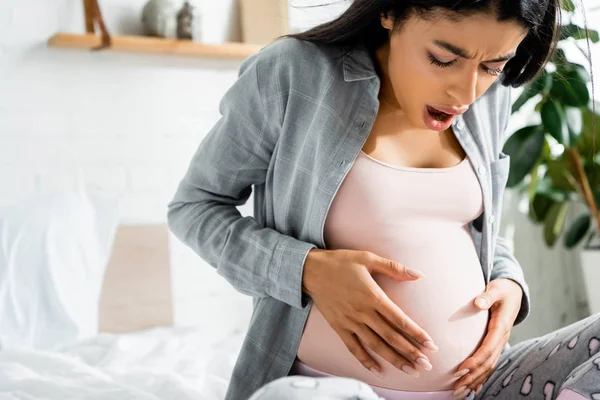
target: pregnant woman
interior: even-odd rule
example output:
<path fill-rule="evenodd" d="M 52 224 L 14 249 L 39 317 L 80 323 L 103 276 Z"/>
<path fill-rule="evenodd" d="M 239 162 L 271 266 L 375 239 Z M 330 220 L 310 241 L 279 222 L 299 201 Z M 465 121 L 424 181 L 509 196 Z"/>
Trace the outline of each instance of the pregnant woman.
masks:
<path fill-rule="evenodd" d="M 555 48 L 560 10 L 558 0 L 355 0 L 339 18 L 313 29 L 278 40 L 243 62 L 238 79 L 220 102 L 221 118 L 201 143 L 169 207 L 169 224 L 174 233 L 209 263 L 239 291 L 254 297 L 252 319 L 228 389 L 226 400 L 246 400 L 254 394 L 263 399 L 317 398 L 342 387 L 290 387 L 276 396 L 271 385 L 291 375 L 346 377 L 363 382 L 384 399 L 514 398 L 549 399 L 600 399 L 600 354 L 600 321 L 596 315 L 543 337 L 508 346 L 511 328 L 526 319 L 530 306 L 528 289 L 521 267 L 504 239 L 498 235 L 503 193 L 509 173 L 509 157 L 502 152 L 511 106 L 509 87 L 521 86 L 538 75 Z M 242 217 L 236 207 L 245 203 L 254 189 L 254 217 Z"/>

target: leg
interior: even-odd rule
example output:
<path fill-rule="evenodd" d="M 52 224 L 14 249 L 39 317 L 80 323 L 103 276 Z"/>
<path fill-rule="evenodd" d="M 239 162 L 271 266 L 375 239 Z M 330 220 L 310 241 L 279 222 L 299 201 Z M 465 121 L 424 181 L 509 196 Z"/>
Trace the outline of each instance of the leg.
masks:
<path fill-rule="evenodd" d="M 494 371 L 477 396 L 470 395 L 467 399 L 483 400 L 496 399 L 567 400 L 600 400 L 600 314 L 596 314 L 543 336 L 524 341 L 513 346 L 502 354 Z"/>
<path fill-rule="evenodd" d="M 590 350 L 595 349 L 595 355 L 594 355 L 571 373 L 561 387 L 557 400 L 581 400 L 585 399 L 600 400 L 600 332 L 596 331 L 595 341 L 591 340 L 588 346 Z"/>

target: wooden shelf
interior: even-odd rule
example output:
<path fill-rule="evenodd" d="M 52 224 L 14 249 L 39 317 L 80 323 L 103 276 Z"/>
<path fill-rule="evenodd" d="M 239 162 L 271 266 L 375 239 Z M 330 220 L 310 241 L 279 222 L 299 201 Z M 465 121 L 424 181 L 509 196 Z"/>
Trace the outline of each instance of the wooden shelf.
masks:
<path fill-rule="evenodd" d="M 242 43 L 231 42 L 217 45 L 207 44 L 186 40 L 175 40 L 152 37 L 138 36 L 111 35 L 112 45 L 105 50 L 140 53 L 161 54 L 210 58 L 235 59 L 241 60 L 259 51 L 264 46 Z M 52 47 L 84 49 L 93 49 L 101 44 L 100 35 L 87 34 L 57 33 L 48 40 L 48 45 Z"/>

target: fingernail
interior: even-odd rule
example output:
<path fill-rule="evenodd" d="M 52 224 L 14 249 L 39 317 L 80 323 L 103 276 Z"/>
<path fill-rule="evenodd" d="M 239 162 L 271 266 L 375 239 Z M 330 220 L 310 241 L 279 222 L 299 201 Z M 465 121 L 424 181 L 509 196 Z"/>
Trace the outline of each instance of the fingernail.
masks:
<path fill-rule="evenodd" d="M 401 369 L 406 373 L 410 375 L 415 377 L 419 377 L 420 375 L 420 373 L 415 369 L 409 365 L 408 364 L 404 364 Z"/>
<path fill-rule="evenodd" d="M 458 393 L 460 394 L 456 397 L 460 400 L 464 400 L 470 393 L 472 391 L 468 388 L 463 391 L 464 392 Z"/>
<path fill-rule="evenodd" d="M 426 370 L 430 370 L 432 369 L 432 365 L 426 359 L 422 357 L 420 357 L 417 359 L 417 363 L 423 366 Z"/>
<path fill-rule="evenodd" d="M 485 298 L 481 298 L 481 297 L 476 300 L 476 304 L 480 307 L 483 308 L 487 307 L 487 300 Z"/>
<path fill-rule="evenodd" d="M 479 384 L 476 390 L 476 395 L 478 395 L 482 388 L 483 384 Z"/>
<path fill-rule="evenodd" d="M 407 274 L 413 277 L 421 278 L 426 277 L 426 275 L 420 271 L 409 268 L 406 269 Z"/>
<path fill-rule="evenodd" d="M 462 386 L 457 389 L 457 390 L 453 392 L 453 396 L 458 397 L 468 388 L 466 386 Z"/>
<path fill-rule="evenodd" d="M 428 340 L 429 341 L 424 342 L 423 345 L 425 347 L 435 352 L 439 351 L 439 349 L 433 342 Z"/>
<path fill-rule="evenodd" d="M 375 367 L 371 367 L 370 370 L 373 374 L 382 379 L 383 379 L 383 374 L 376 369 Z"/>
<path fill-rule="evenodd" d="M 465 375 L 470 372 L 470 369 L 464 369 L 454 373 L 454 375 L 452 376 L 459 378 Z"/>

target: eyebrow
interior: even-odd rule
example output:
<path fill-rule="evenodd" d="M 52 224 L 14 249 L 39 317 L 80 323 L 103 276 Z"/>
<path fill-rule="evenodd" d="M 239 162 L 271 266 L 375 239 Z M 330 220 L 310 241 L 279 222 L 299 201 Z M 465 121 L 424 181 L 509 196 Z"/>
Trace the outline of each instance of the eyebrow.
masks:
<path fill-rule="evenodd" d="M 474 58 L 467 51 L 457 46 L 451 44 L 447 42 L 439 40 L 435 40 L 434 44 L 454 54 L 463 58 L 470 59 Z M 506 55 L 492 60 L 487 60 L 483 62 L 490 63 L 494 63 L 507 61 L 515 56 L 515 52 L 512 52 Z"/>

